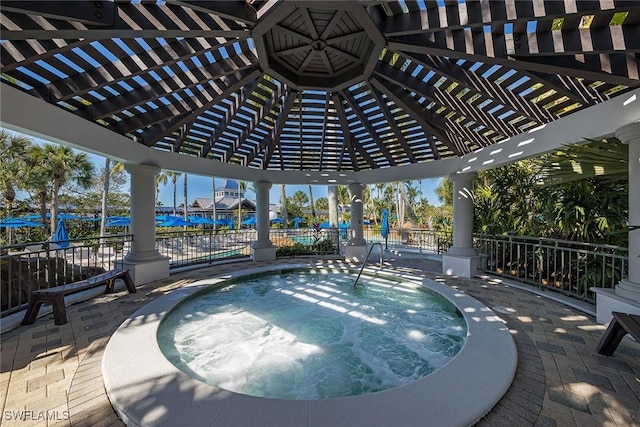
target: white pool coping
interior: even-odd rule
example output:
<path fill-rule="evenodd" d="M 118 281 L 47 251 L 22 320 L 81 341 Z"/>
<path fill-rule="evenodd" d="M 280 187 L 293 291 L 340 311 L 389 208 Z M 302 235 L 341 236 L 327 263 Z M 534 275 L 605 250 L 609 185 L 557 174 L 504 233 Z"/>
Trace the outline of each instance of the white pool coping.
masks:
<path fill-rule="evenodd" d="M 468 326 L 466 341 L 460 352 L 446 365 L 421 379 L 400 387 L 365 395 L 319 400 L 290 400 L 254 397 L 230 392 L 189 377 L 168 361 L 157 344 L 157 330 L 163 316 L 175 305 L 191 294 L 220 281 L 250 274 L 295 268 L 307 268 L 313 266 L 298 263 L 245 270 L 196 282 L 171 292 L 146 305 L 126 319 L 112 336 L 105 350 L 102 365 L 105 388 L 115 410 L 127 425 L 140 426 L 327 426 L 443 426 L 470 426 L 491 410 L 508 389 L 514 377 L 517 363 L 517 350 L 512 337 L 504 322 L 490 309 L 468 295 L 435 281 L 411 275 L 369 268 L 364 273 L 398 277 L 422 284 L 451 300 L 463 314 Z"/>

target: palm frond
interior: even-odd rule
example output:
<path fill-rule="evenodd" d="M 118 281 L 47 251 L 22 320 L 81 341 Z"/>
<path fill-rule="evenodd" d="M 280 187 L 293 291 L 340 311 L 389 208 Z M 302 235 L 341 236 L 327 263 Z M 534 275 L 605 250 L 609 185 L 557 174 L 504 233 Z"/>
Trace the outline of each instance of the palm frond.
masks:
<path fill-rule="evenodd" d="M 566 183 L 589 178 L 598 177 L 606 182 L 626 181 L 628 177 L 628 147 L 615 138 L 600 140 L 587 139 L 585 144 L 569 146 L 564 150 L 548 154 L 538 160 L 541 167 L 541 185 L 548 186 Z"/>

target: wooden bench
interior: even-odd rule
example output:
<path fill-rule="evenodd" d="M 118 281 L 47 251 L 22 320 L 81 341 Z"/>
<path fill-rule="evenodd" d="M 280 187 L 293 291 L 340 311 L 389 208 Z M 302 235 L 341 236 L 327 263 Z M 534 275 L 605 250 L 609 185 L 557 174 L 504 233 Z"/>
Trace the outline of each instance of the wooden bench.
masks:
<path fill-rule="evenodd" d="M 636 341 L 640 342 L 640 315 L 627 314 L 618 312 L 612 312 L 613 318 L 599 344 L 597 348 L 597 353 L 608 356 L 612 356 L 622 339 L 627 333 L 633 337 Z"/>
<path fill-rule="evenodd" d="M 68 323 L 64 296 L 102 285 L 106 284 L 105 294 L 113 292 L 116 278 L 124 281 L 129 293 L 135 293 L 136 289 L 128 270 L 124 269 L 116 269 L 73 283 L 50 288 L 32 291 L 31 293 L 28 307 L 21 325 L 29 325 L 34 323 L 40 308 L 43 303 L 48 303 L 52 305 L 55 324 L 62 325 Z"/>

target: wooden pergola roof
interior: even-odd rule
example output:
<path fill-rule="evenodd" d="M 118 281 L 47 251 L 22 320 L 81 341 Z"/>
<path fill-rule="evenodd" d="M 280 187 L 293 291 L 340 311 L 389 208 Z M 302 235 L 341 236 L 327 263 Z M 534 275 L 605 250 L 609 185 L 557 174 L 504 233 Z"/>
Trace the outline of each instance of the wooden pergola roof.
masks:
<path fill-rule="evenodd" d="M 131 139 L 131 144 L 141 144 L 178 155 L 204 157 L 256 169 L 314 171 L 359 171 L 435 161 L 470 153 L 609 99 L 639 86 L 640 1 L 525 0 L 349 1 L 121 1 L 1 1 L 1 81 Z"/>

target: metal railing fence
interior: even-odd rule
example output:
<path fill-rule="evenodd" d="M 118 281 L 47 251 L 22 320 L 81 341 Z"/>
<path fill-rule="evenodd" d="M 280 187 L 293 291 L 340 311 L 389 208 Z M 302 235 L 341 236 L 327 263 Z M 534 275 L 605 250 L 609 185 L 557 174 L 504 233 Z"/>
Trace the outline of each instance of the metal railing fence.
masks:
<path fill-rule="evenodd" d="M 500 276 L 509 277 L 546 289 L 556 291 L 595 304 L 595 295 L 590 288 L 613 288 L 628 272 L 628 248 L 607 245 L 593 244 L 543 238 L 496 235 L 476 235 L 474 239 L 478 252 L 487 255 L 486 271 Z"/>
<path fill-rule="evenodd" d="M 25 308 L 28 303 L 31 291 L 58 286 L 84 279 L 114 268 L 116 264 L 121 263 L 132 241 L 132 235 L 112 235 L 107 237 L 81 238 L 64 241 L 17 244 L 0 247 L 0 313 L 2 317 Z"/>
<path fill-rule="evenodd" d="M 414 249 L 423 252 L 432 252 L 438 254 L 446 252 L 452 245 L 452 234 L 448 232 L 442 232 L 426 229 L 401 229 L 391 228 L 386 239 L 381 236 L 380 227 L 366 227 L 364 230 L 364 239 L 375 244 L 379 242 L 388 247 L 403 249 Z"/>

